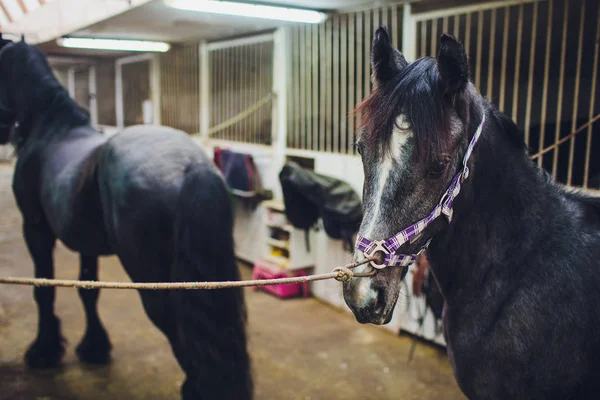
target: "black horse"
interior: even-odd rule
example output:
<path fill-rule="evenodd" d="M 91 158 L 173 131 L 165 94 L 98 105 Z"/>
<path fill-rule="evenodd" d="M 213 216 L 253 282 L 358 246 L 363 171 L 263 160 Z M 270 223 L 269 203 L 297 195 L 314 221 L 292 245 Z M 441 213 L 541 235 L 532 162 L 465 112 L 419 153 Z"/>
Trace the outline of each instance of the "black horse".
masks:
<path fill-rule="evenodd" d="M 54 77 L 45 57 L 38 49 L 23 42 L 13 43 L 3 42 L 0 52 L 0 143 L 6 143 L 11 135 L 18 157 L 13 182 L 13 190 L 24 221 L 24 236 L 35 265 L 35 275 L 39 278 L 53 278 L 53 249 L 57 238 L 81 256 L 81 280 L 98 280 L 98 256 L 117 254 L 132 281 L 208 281 L 239 280 L 239 274 L 234 255 L 232 209 L 224 181 L 208 157 L 185 133 L 164 127 L 150 126 L 131 127 L 109 139 L 91 127 L 88 114 L 77 105 Z M 214 291 L 139 291 L 146 312 L 155 325 L 167 336 L 176 357 L 186 375 L 181 396 L 186 399 L 251 399 L 253 391 L 245 329 L 246 315 L 242 289 L 229 289 Z M 55 367 L 65 351 L 59 321 L 53 310 L 55 288 L 34 288 L 34 294 L 39 312 L 39 328 L 37 337 L 26 353 L 26 363 L 31 367 Z M 83 362 L 102 363 L 108 362 L 111 344 L 97 313 L 98 290 L 79 290 L 86 314 L 87 330 L 76 352 Z"/>
<path fill-rule="evenodd" d="M 467 56 L 461 44 L 451 36 L 442 35 L 438 59 L 426 57 L 409 64 L 398 50 L 392 47 L 386 31 L 382 28 L 375 33 L 372 52 L 374 91 L 361 106 L 364 124 L 358 144 L 365 169 L 365 215 L 359 234 L 371 240 L 385 240 L 429 214 L 461 168 L 466 149 L 485 116 L 482 133 L 468 162 L 470 171 L 454 204 L 452 219 L 438 218 L 415 241 L 407 243 L 398 250 L 404 254 L 414 254 L 431 238 L 427 258 L 445 299 L 444 326 L 449 356 L 460 388 L 470 399 L 596 399 L 600 390 L 600 201 L 559 187 L 529 159 L 521 134 L 513 122 L 485 101 L 470 82 Z M 406 272 L 403 267 L 386 267 L 371 278 L 355 278 L 344 285 L 345 300 L 360 322 L 386 323 L 397 301 L 400 284 Z"/>

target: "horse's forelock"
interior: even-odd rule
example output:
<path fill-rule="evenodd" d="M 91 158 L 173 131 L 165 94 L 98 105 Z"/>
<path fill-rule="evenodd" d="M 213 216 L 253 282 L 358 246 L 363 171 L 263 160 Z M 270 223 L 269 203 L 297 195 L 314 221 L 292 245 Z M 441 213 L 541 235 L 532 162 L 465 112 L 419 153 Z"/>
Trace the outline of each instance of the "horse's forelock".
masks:
<path fill-rule="evenodd" d="M 364 129 L 361 140 L 369 142 L 380 142 L 386 144 L 390 143 L 390 136 L 393 131 L 394 124 L 399 114 L 405 114 L 405 119 L 414 135 L 417 155 L 421 160 L 428 162 L 451 147 L 451 136 L 452 117 L 450 113 L 450 106 L 439 93 L 440 87 L 439 76 L 435 59 L 427 57 L 418 60 L 405 68 L 385 85 L 378 87 L 363 101 L 356 107 L 355 114 L 360 115 L 360 122 L 359 127 Z"/>

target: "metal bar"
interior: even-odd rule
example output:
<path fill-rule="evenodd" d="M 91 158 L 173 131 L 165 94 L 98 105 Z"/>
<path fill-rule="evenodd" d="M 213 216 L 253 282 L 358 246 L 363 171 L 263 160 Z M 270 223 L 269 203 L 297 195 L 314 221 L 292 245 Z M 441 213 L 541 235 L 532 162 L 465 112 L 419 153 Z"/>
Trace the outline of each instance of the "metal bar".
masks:
<path fill-rule="evenodd" d="M 356 60 L 355 55 L 356 38 L 355 33 L 355 14 L 350 14 L 348 18 L 348 58 L 347 56 L 348 64 L 348 79 L 347 83 L 348 87 L 348 111 L 344 118 L 348 120 L 348 139 L 346 152 L 351 153 L 353 148 L 352 145 L 354 143 L 355 129 L 353 111 L 355 104 L 355 64 Z M 394 14 L 392 12 L 392 18 L 394 18 Z"/>
<path fill-rule="evenodd" d="M 520 76 L 521 54 L 522 42 L 523 20 L 523 11 L 524 7 L 522 3 L 520 6 L 519 4 L 518 24 L 517 41 L 515 66 L 514 79 L 513 103 L 512 108 L 512 118 L 515 123 L 517 123 L 518 113 L 519 87 Z"/>
<path fill-rule="evenodd" d="M 470 52 L 471 30 L 471 20 L 472 14 L 468 12 L 465 16 L 466 20 L 466 25 L 465 30 L 466 28 L 465 37 L 465 48 L 468 55 Z"/>
<path fill-rule="evenodd" d="M 326 28 L 325 30 L 326 23 L 324 23 L 319 25 L 319 46 L 320 60 L 319 64 L 320 68 L 319 81 L 319 93 L 320 99 L 319 104 L 320 108 L 319 117 L 319 121 L 320 125 L 319 130 L 319 143 L 317 149 L 319 151 L 324 151 L 326 144 L 326 124 L 327 120 L 326 95 L 325 85 L 327 84 L 326 75 L 326 61 L 328 54 L 326 50 Z"/>
<path fill-rule="evenodd" d="M 401 42 L 402 52 L 407 61 L 412 62 L 418 59 L 416 50 L 417 38 L 417 27 L 412 14 L 412 5 L 407 1 L 402 4 L 401 19 L 398 23 L 402 25 L 401 38 Z"/>
<path fill-rule="evenodd" d="M 363 100 L 363 86 L 362 82 L 363 78 L 363 63 L 366 62 L 364 57 L 362 56 L 363 52 L 363 43 L 364 39 L 363 32 L 363 23 L 362 13 L 357 13 L 356 18 L 356 76 L 355 81 L 351 82 L 351 86 L 356 88 L 355 101 L 354 100 L 355 105 Z M 357 114 L 355 119 L 357 127 L 360 126 L 361 122 L 360 114 Z M 354 132 L 354 137 L 356 138 L 358 132 Z"/>
<path fill-rule="evenodd" d="M 393 38 L 394 32 L 396 27 L 389 24 L 388 15 L 388 7 L 386 6 L 381 8 L 382 19 L 381 24 L 382 26 L 386 26 Z"/>
<path fill-rule="evenodd" d="M 306 26 L 302 24 L 299 28 L 299 54 L 300 76 L 299 80 L 300 82 L 299 105 L 300 128 L 297 148 L 304 148 L 304 140 L 306 137 L 306 121 L 305 98 L 306 76 L 305 66 L 306 64 L 306 48 L 304 31 Z"/>
<path fill-rule="evenodd" d="M 254 74 L 253 96 L 252 103 L 256 103 L 260 98 L 261 79 L 261 75 L 263 67 L 262 62 L 262 47 L 265 42 L 253 43 L 252 45 L 254 48 L 254 55 L 256 62 L 257 67 L 255 70 L 258 72 Z M 256 112 L 252 114 L 253 126 L 253 144 L 258 142 L 260 122 L 259 120 L 260 114 Z"/>
<path fill-rule="evenodd" d="M 98 126 L 98 118 L 97 95 L 97 74 L 95 66 L 90 66 L 88 74 L 89 95 L 89 106 L 91 121 L 94 127 Z"/>
<path fill-rule="evenodd" d="M 332 58 L 333 50 L 332 51 L 333 38 L 332 31 L 333 21 L 329 19 L 326 25 L 326 44 L 327 48 L 326 52 L 327 56 L 326 58 L 327 62 L 326 67 L 326 77 L 325 81 L 326 87 L 326 122 L 327 136 L 326 134 L 327 141 L 325 150 L 330 152 L 333 151 L 333 137 L 335 133 L 333 130 L 333 122 L 334 118 L 332 111 L 332 84 L 333 80 L 332 71 L 333 65 Z"/>
<path fill-rule="evenodd" d="M 348 63 L 347 51 L 348 45 L 347 37 L 348 25 L 348 19 L 346 15 L 342 15 L 341 17 L 340 30 L 340 64 L 339 75 L 340 87 L 339 85 L 340 93 L 340 153 L 347 154 L 348 151 L 347 146 L 348 133 L 347 128 L 347 120 L 348 116 L 347 107 L 348 99 L 347 101 L 348 75 L 347 65 Z"/>
<path fill-rule="evenodd" d="M 505 6 L 504 11 L 504 16 L 503 39 L 503 44 L 501 66 L 500 90 L 499 99 L 499 110 L 504 112 L 505 99 L 506 91 L 506 73 L 508 53 L 508 38 L 510 18 L 510 8 Z"/>
<path fill-rule="evenodd" d="M 449 20 L 448 22 L 449 17 L 448 16 L 444 16 L 442 22 L 442 33 L 448 33 L 448 26 Z"/>
<path fill-rule="evenodd" d="M 478 91 L 479 89 L 480 91 L 481 73 L 482 47 L 483 37 L 483 11 L 479 11 L 478 14 L 477 37 L 476 64 L 476 72 L 475 85 Z"/>
<path fill-rule="evenodd" d="M 294 108 L 293 121 L 294 119 L 293 142 L 290 144 L 295 148 L 300 148 L 300 124 L 299 101 L 299 94 L 301 82 L 300 81 L 300 62 L 299 39 L 299 34 L 300 26 L 296 26 L 292 28 L 293 61 L 292 66 L 294 78 L 293 81 L 293 102 Z"/>
<path fill-rule="evenodd" d="M 68 92 L 70 97 L 74 99 L 75 97 L 75 67 L 69 67 L 67 71 L 67 86 Z"/>
<path fill-rule="evenodd" d="M 447 16 L 451 16 L 463 14 L 469 14 L 474 12 L 483 11 L 505 7 L 529 3 L 547 1 L 545 0 L 505 0 L 503 1 L 496 1 L 482 4 L 476 3 L 467 6 L 455 7 L 416 14 L 414 14 L 415 21 L 419 21 L 430 20 Z"/>
<path fill-rule="evenodd" d="M 566 48 L 567 36 L 569 7 L 567 2 L 565 2 L 565 7 L 563 17 L 563 26 L 561 46 L 561 55 L 560 70 L 558 94 L 555 136 L 555 143 L 560 139 L 560 124 L 562 117 L 562 108 L 564 85 L 565 64 Z M 558 171 L 558 158 L 560 149 L 556 147 L 553 153 L 553 159 L 552 174 L 555 179 Z"/>
<path fill-rule="evenodd" d="M 431 51 L 430 55 L 435 58 L 437 51 L 437 44 L 438 40 L 437 35 L 437 30 L 438 20 L 436 19 L 431 21 L 432 25 L 432 32 L 430 40 L 431 40 Z"/>
<path fill-rule="evenodd" d="M 310 149 L 309 143 L 312 139 L 313 134 L 312 129 L 312 98 L 311 94 L 312 84 L 312 60 L 311 37 L 311 25 L 305 24 L 304 27 L 305 34 L 306 58 L 306 70 L 307 78 L 304 85 L 306 105 L 305 113 L 306 125 L 306 134 L 303 141 L 304 143 L 304 148 Z"/>
<path fill-rule="evenodd" d="M 400 22 L 401 22 L 398 18 L 398 10 L 397 5 L 392 5 L 391 8 L 391 18 L 392 20 L 391 25 L 396 26 L 394 27 L 400 26 Z M 398 49 L 399 42 L 398 41 L 399 36 L 398 32 L 394 32 L 394 34 L 392 38 L 392 44 L 394 48 Z M 354 14 L 350 14 L 350 15 L 354 20 Z M 353 42 L 348 42 L 351 43 Z"/>
<path fill-rule="evenodd" d="M 494 70 L 495 48 L 496 26 L 496 9 L 492 9 L 491 14 L 490 40 L 489 47 L 488 70 L 488 79 L 486 91 L 488 97 L 491 101 L 493 98 L 493 92 Z"/>
<path fill-rule="evenodd" d="M 319 56 L 319 28 L 317 25 L 313 25 L 311 29 L 312 33 L 312 55 L 313 59 L 312 68 L 312 125 L 313 133 L 309 148 L 311 150 L 315 150 L 318 148 L 319 134 L 319 63 L 320 65 Z"/>
<path fill-rule="evenodd" d="M 123 98 L 122 75 L 122 65 L 117 62 L 115 64 L 115 101 L 116 123 L 118 128 L 122 129 L 124 126 Z"/>
<path fill-rule="evenodd" d="M 592 79 L 590 105 L 588 117 L 589 117 L 590 121 L 593 117 L 595 109 L 595 96 L 597 88 L 597 81 L 598 73 L 593 73 L 598 71 L 598 65 L 600 49 L 600 24 L 597 24 L 597 28 L 595 40 L 595 45 Z M 587 189 L 589 180 L 589 170 L 591 153 L 592 137 L 592 125 L 589 125 L 587 132 L 587 137 L 584 173 L 584 180 L 583 187 Z M 600 21 L 600 7 L 598 7 L 598 15 L 595 21 Z"/>
<path fill-rule="evenodd" d="M 455 15 L 454 18 L 454 35 L 456 38 L 460 38 L 460 15 Z"/>
<path fill-rule="evenodd" d="M 552 21 L 553 7 L 553 0 L 549 0 L 548 5 L 548 24 L 546 38 L 544 81 L 543 83 L 540 128 L 539 148 L 540 150 L 544 148 L 545 138 L 545 128 L 548 98 L 549 70 L 551 46 Z M 542 168 L 543 157 L 538 157 L 538 167 Z"/>
<path fill-rule="evenodd" d="M 581 71 L 581 66 L 583 42 L 583 38 L 585 18 L 585 9 L 586 2 L 582 0 L 581 5 L 579 28 L 578 48 L 576 69 L 575 80 L 575 84 L 573 100 L 572 128 L 572 132 L 576 130 L 577 126 L 578 107 Z M 572 178 L 575 144 L 575 137 L 572 137 L 570 141 L 569 158 L 567 181 L 567 185 L 571 185 Z"/>
<path fill-rule="evenodd" d="M 538 3 L 534 3 L 533 7 L 532 26 L 532 33 L 530 45 L 530 51 L 529 70 L 527 94 L 526 108 L 525 125 L 525 141 L 529 148 L 529 142 L 531 118 L 531 110 L 532 104 L 534 72 L 535 58 L 536 41 L 537 31 L 538 9 Z"/>
<path fill-rule="evenodd" d="M 290 31 L 290 35 L 286 37 L 285 47 L 289 49 L 289 67 L 287 70 L 286 82 L 290 85 L 286 91 L 287 99 L 287 116 L 286 120 L 287 128 L 286 127 L 287 133 L 286 144 L 288 147 L 293 146 L 293 108 L 293 102 L 295 98 L 293 93 L 295 80 L 293 72 L 295 60 L 293 50 L 293 42 L 292 38 L 294 29 L 291 26 Z M 275 56 L 273 62 L 276 63 Z M 273 68 L 274 72 L 275 68 Z"/>
<path fill-rule="evenodd" d="M 371 55 L 371 40 L 373 33 L 371 25 L 371 11 L 365 11 L 364 28 L 364 51 L 365 69 L 364 78 L 365 78 L 363 82 L 364 86 L 363 96 L 365 97 L 370 94 L 371 86 L 371 67 L 370 63 Z"/>
<path fill-rule="evenodd" d="M 257 35 L 228 40 L 218 41 L 208 43 L 207 46 L 209 51 L 230 48 L 236 46 L 245 46 L 265 42 L 272 42 L 274 39 L 273 33 L 269 33 L 265 34 Z"/>
<path fill-rule="evenodd" d="M 333 120 L 333 146 L 332 151 L 336 153 L 340 153 L 340 138 L 341 134 L 340 129 L 340 53 L 340 18 L 337 14 L 333 19 L 333 94 L 332 98 L 333 104 L 333 112 L 332 116 Z"/>

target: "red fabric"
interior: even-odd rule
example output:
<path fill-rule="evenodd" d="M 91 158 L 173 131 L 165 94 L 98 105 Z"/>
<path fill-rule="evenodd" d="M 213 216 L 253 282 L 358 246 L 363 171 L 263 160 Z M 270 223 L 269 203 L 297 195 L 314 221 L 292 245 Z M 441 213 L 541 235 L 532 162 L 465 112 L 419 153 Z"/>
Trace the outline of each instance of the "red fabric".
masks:
<path fill-rule="evenodd" d="M 221 161 L 221 153 L 222 149 L 217 147 L 214 150 L 214 162 L 217 167 L 222 170 Z"/>

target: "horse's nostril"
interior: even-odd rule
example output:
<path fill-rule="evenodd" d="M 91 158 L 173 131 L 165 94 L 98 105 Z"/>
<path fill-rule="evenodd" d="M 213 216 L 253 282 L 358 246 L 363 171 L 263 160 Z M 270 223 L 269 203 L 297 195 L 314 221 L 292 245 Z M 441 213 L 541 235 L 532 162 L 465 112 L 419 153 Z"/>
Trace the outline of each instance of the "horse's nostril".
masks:
<path fill-rule="evenodd" d="M 373 310 L 375 315 L 380 316 L 382 315 L 386 307 L 386 297 L 385 293 L 383 289 L 378 289 L 377 292 L 377 297 L 374 309 Z"/>

